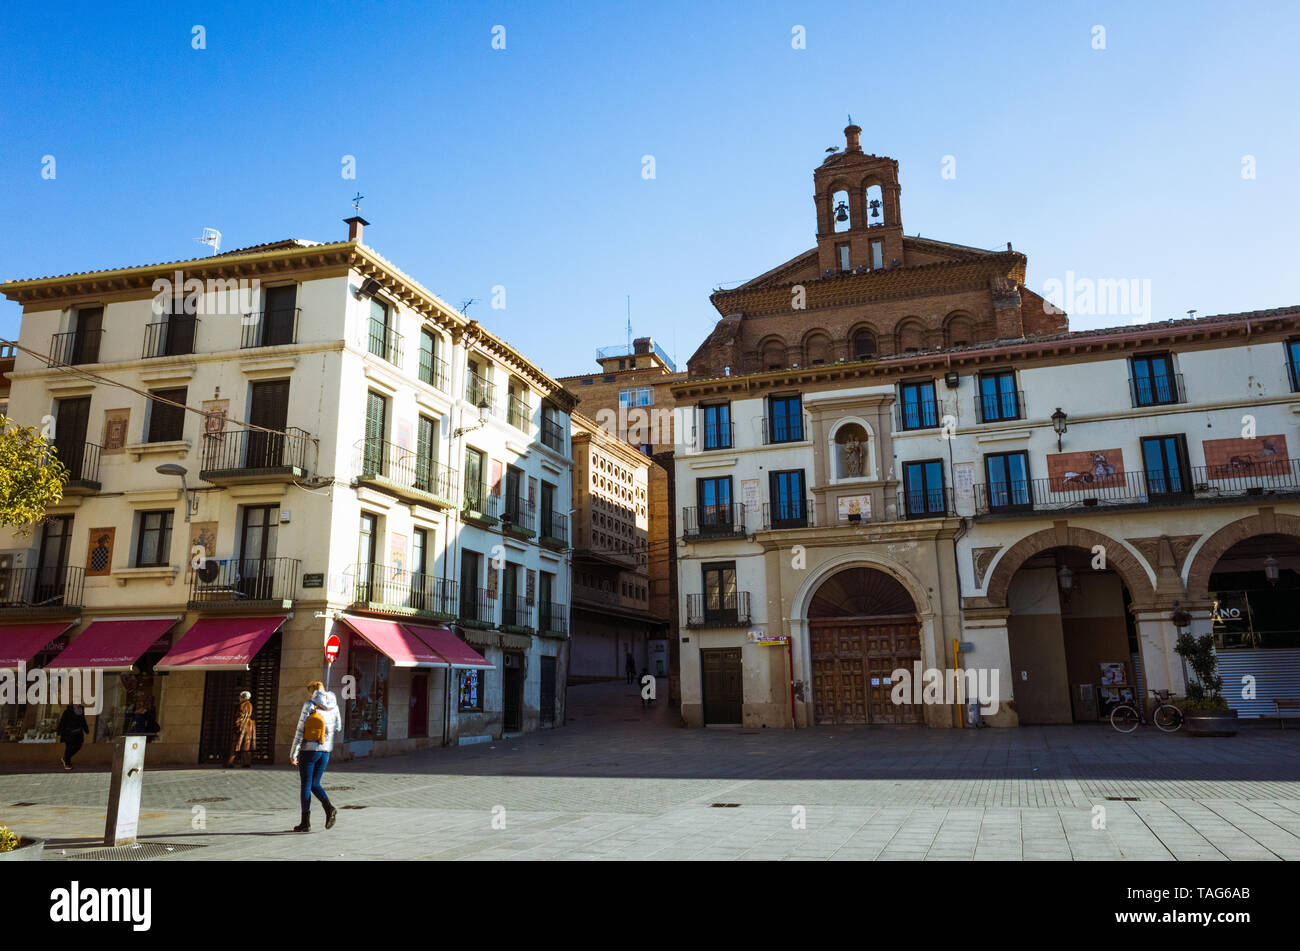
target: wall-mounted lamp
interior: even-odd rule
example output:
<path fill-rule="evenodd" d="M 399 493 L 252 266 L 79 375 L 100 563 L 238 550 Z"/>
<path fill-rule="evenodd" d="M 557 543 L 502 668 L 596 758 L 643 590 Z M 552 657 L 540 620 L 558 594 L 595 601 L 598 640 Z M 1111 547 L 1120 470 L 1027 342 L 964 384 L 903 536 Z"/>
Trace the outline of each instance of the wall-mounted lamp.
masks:
<path fill-rule="evenodd" d="M 477 406 L 478 410 L 478 424 L 473 426 L 461 427 L 454 431 L 453 438 L 457 438 L 469 432 L 473 431 L 486 425 L 490 416 L 490 406 L 484 398 Z"/>
<path fill-rule="evenodd" d="M 1058 437 L 1058 453 L 1062 451 L 1062 444 L 1061 437 L 1067 430 L 1067 415 L 1062 411 L 1060 407 L 1057 407 L 1051 418 L 1054 430 Z"/>
<path fill-rule="evenodd" d="M 368 297 L 372 297 L 380 291 L 382 286 L 375 278 L 367 278 L 362 284 L 357 292 L 358 299 Z"/>
<path fill-rule="evenodd" d="M 1174 609 L 1171 613 L 1170 620 L 1181 634 L 1191 624 L 1191 617 L 1190 612 L 1180 606 L 1178 602 L 1175 602 Z"/>
<path fill-rule="evenodd" d="M 157 465 L 155 471 L 160 474 L 178 476 L 182 481 L 182 497 L 185 501 L 185 522 L 190 522 L 193 507 L 196 500 L 189 491 L 186 483 L 187 469 L 177 464 L 171 463 Z"/>
<path fill-rule="evenodd" d="M 1062 591 L 1068 593 L 1072 590 L 1073 584 L 1073 572 L 1069 565 L 1063 564 L 1058 568 L 1058 585 Z"/>
<path fill-rule="evenodd" d="M 1277 559 L 1270 554 L 1266 558 L 1264 562 L 1264 571 L 1266 578 L 1271 585 L 1276 585 L 1279 579 L 1279 565 Z"/>

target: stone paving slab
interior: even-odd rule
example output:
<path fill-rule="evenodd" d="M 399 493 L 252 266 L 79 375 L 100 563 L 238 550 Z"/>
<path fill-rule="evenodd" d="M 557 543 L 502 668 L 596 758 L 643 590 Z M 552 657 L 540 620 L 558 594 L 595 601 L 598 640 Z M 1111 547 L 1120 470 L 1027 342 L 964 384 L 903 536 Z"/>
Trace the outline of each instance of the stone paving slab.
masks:
<path fill-rule="evenodd" d="M 332 765 L 324 781 L 340 811 L 338 825 L 327 832 L 318 805 L 311 836 L 286 831 L 296 822 L 297 772 L 283 766 L 230 771 L 208 768 L 145 770 L 140 841 L 201 846 L 167 855 L 161 861 L 343 859 L 552 860 L 903 860 L 956 861 L 1057 860 L 1218 861 L 1300 859 L 1300 732 L 1247 727 L 1235 738 L 1200 739 L 1140 730 L 1124 736 L 1102 726 L 967 731 L 882 728 L 793 730 L 681 730 L 668 706 L 642 711 L 635 689 L 618 684 L 570 688 L 570 723 L 562 729 L 475 746 Z M 101 846 L 109 774 L 92 772 L 0 772 L 0 822 L 47 839 L 47 858 L 71 858 Z"/>

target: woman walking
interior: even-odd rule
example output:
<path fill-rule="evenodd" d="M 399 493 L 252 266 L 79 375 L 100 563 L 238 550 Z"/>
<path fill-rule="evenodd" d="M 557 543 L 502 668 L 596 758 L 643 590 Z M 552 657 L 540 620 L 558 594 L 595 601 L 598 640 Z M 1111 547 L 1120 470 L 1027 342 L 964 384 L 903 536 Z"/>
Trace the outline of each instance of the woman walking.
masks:
<path fill-rule="evenodd" d="M 332 828 L 336 819 L 337 810 L 330 802 L 321 784 L 335 737 L 342 731 L 342 720 L 334 693 L 325 690 L 322 681 L 313 681 L 307 685 L 311 695 L 303 706 L 291 750 L 291 764 L 298 766 L 300 781 L 301 823 L 292 830 L 298 832 L 310 832 L 311 795 L 316 795 L 325 810 L 326 829 Z"/>
<path fill-rule="evenodd" d="M 58 724 L 58 733 L 65 745 L 65 750 L 61 757 L 61 763 L 67 772 L 73 769 L 71 762 L 73 757 L 82 747 L 85 735 L 89 733 L 87 722 L 84 713 L 84 707 L 80 704 L 70 704 L 63 713 Z"/>
<path fill-rule="evenodd" d="M 239 713 L 236 720 L 231 752 L 224 765 L 226 769 L 233 766 L 236 754 L 241 754 L 241 767 L 248 768 L 252 766 L 252 754 L 256 741 L 256 728 L 253 716 L 253 708 L 250 691 L 242 691 L 240 695 Z"/>

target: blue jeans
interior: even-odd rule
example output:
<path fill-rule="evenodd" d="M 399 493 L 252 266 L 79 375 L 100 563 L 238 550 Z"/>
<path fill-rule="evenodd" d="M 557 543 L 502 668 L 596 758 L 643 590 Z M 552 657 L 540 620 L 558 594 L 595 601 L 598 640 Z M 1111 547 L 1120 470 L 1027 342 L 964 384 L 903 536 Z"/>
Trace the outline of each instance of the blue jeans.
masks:
<path fill-rule="evenodd" d="M 315 795 L 326 808 L 330 806 L 328 798 L 320 782 L 326 769 L 330 755 L 328 751 L 312 751 L 300 750 L 298 758 L 301 789 L 301 808 L 304 815 L 310 811 L 311 796 Z"/>

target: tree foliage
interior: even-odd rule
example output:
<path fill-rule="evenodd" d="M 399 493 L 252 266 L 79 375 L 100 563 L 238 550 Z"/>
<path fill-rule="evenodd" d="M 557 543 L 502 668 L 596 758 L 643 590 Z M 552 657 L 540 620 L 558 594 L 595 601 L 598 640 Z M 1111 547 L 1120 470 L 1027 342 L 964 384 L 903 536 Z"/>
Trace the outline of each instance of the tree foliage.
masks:
<path fill-rule="evenodd" d="M 1223 678 L 1218 675 L 1214 636 L 1208 633 L 1196 638 L 1187 632 L 1182 632 L 1176 641 L 1175 651 L 1187 661 L 1196 676 L 1196 681 L 1189 681 L 1186 686 L 1186 706 L 1190 709 L 1228 709 L 1228 705 L 1222 694 Z"/>
<path fill-rule="evenodd" d="M 67 471 L 38 430 L 33 427 L 24 427 L 0 415 L 0 525 L 17 526 L 21 535 L 30 534 L 31 526 L 44 520 L 46 509 L 62 500 L 64 484 L 67 480 Z"/>

